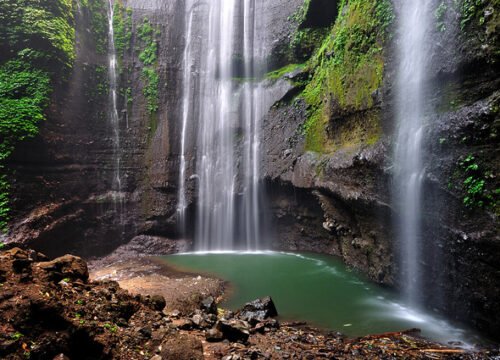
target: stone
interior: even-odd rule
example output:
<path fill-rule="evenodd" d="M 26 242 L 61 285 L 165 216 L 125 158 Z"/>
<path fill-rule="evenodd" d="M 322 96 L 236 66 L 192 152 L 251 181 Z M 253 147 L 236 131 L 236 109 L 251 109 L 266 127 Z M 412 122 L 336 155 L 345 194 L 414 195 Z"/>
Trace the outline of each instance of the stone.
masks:
<path fill-rule="evenodd" d="M 271 297 L 266 297 L 261 299 L 257 299 L 251 302 L 246 304 L 240 312 L 238 317 L 254 325 L 257 323 L 278 315 L 276 308 L 273 301 Z"/>
<path fill-rule="evenodd" d="M 172 326 L 175 328 L 182 330 L 188 330 L 192 328 L 193 326 L 193 324 L 191 320 L 189 319 L 177 319 L 172 321 Z"/>
<path fill-rule="evenodd" d="M 213 328 L 208 330 L 207 331 L 205 335 L 207 341 L 212 342 L 218 342 L 223 340 L 224 338 L 224 334 L 215 328 Z"/>
<path fill-rule="evenodd" d="M 236 319 L 226 321 L 222 320 L 218 321 L 216 325 L 216 329 L 222 333 L 225 339 L 227 339 L 232 342 L 245 342 L 249 339 L 250 331 L 249 333 L 250 328 L 249 324 L 245 321 Z"/>
<path fill-rule="evenodd" d="M 172 336 L 169 336 L 167 340 L 161 344 L 161 349 L 162 347 L 161 356 L 162 359 L 183 360 L 204 360 L 203 347 L 201 341 L 196 338 L 192 336 L 181 334 L 176 334 Z"/>
<path fill-rule="evenodd" d="M 210 296 L 206 298 L 205 298 L 201 301 L 201 305 L 200 308 L 207 313 L 212 314 L 217 314 L 217 306 L 214 298 Z"/>
<path fill-rule="evenodd" d="M 154 310 L 161 311 L 165 308 L 166 304 L 166 301 L 164 297 L 160 295 L 153 295 L 151 298 L 150 302 L 151 306 Z"/>
<path fill-rule="evenodd" d="M 69 360 L 71 359 L 64 354 L 62 353 L 57 355 L 52 359 L 55 360 Z"/>
<path fill-rule="evenodd" d="M 71 255 L 65 255 L 51 261 L 38 263 L 37 266 L 44 270 L 48 273 L 59 274 L 64 278 L 79 279 L 85 282 L 88 281 L 89 275 L 88 268 L 86 263 L 82 258 Z"/>

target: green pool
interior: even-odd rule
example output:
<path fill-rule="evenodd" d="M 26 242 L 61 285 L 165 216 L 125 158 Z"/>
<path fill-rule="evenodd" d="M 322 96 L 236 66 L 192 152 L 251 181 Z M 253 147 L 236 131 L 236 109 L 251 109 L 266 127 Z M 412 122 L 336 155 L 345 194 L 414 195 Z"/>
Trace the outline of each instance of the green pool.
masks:
<path fill-rule="evenodd" d="M 304 321 L 320 327 L 343 332 L 348 335 L 355 336 L 414 328 L 421 328 L 424 336 L 443 342 L 453 341 L 472 342 L 479 340 L 475 335 L 433 314 L 407 308 L 393 293 L 374 284 L 359 274 L 345 267 L 338 259 L 329 256 L 293 253 L 267 252 L 253 253 L 193 253 L 161 257 L 168 265 L 194 272 L 212 274 L 230 282 L 232 286 L 228 298 L 223 306 L 232 309 L 237 309 L 247 302 L 259 297 L 271 295 L 282 319 Z"/>

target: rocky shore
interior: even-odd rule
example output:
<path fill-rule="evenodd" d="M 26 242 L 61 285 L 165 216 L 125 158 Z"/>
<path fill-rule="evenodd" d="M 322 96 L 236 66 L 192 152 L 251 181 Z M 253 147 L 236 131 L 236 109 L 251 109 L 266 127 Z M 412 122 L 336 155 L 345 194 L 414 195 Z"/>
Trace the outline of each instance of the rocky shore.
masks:
<path fill-rule="evenodd" d="M 270 298 L 259 299 L 245 305 L 243 309 L 233 312 L 217 307 L 217 298 L 223 290 L 222 283 L 195 276 L 199 286 L 191 286 L 190 291 L 176 291 L 176 287 L 168 287 L 166 292 L 178 296 L 146 295 L 132 294 L 113 280 L 90 280 L 87 263 L 80 258 L 68 255 L 51 260 L 41 253 L 9 243 L 0 250 L 0 359 L 145 359 L 150 360 L 173 359 L 222 359 L 226 360 L 249 359 L 479 359 L 497 358 L 500 354 L 497 350 L 482 350 L 468 351 L 434 343 L 419 337 L 417 330 L 376 335 L 353 339 L 348 338 L 339 333 L 326 332 L 309 327 L 305 324 L 280 322 L 276 318 L 278 311 Z M 194 277 L 189 274 L 159 273 L 160 281 L 167 279 L 180 286 Z"/>

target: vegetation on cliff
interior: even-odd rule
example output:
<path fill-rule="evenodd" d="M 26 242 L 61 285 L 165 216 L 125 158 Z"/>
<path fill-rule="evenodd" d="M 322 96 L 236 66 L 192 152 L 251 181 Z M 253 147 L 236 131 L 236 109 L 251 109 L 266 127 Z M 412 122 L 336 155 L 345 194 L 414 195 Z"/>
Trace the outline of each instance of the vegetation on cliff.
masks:
<path fill-rule="evenodd" d="M 382 85 L 384 65 L 383 47 L 388 35 L 388 29 L 394 18 L 391 2 L 387 0 L 368 1 L 364 0 L 344 0 L 339 5 L 339 15 L 330 31 L 323 41 L 319 49 L 309 61 L 307 68 L 312 75 L 302 95 L 308 106 L 309 115 L 304 127 L 307 149 L 318 152 L 328 152 L 326 145 L 327 140 L 326 127 L 332 116 L 334 106 L 340 108 L 342 112 L 365 109 L 373 106 L 373 94 Z"/>
<path fill-rule="evenodd" d="M 146 17 L 138 28 L 137 33 L 140 41 L 139 58 L 143 65 L 142 76 L 144 83 L 143 93 L 147 102 L 147 110 L 150 115 L 154 114 L 158 110 L 159 104 L 159 76 L 157 71 L 158 51 L 158 47 L 157 36 L 159 36 L 159 31 L 152 24 Z"/>
<path fill-rule="evenodd" d="M 0 229 L 5 230 L 7 224 L 9 209 L 8 193 L 9 189 L 8 173 L 6 167 L 6 161 L 21 141 L 35 136 L 38 132 L 38 123 L 45 118 L 44 111 L 47 105 L 51 90 L 51 73 L 63 74 L 70 69 L 75 57 L 75 35 L 73 9 L 73 2 L 69 0 L 40 1 L 34 0 L 0 0 L 0 137 L 1 141 L 0 150 Z"/>

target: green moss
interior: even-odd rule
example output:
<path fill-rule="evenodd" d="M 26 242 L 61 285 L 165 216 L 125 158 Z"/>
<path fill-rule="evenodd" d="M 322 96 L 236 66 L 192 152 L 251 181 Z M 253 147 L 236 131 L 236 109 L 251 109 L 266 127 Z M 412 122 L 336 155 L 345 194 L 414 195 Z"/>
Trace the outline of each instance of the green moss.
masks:
<path fill-rule="evenodd" d="M 265 74 L 265 78 L 273 81 L 281 79 L 284 75 L 291 73 L 299 69 L 303 69 L 305 65 L 306 64 L 290 64 L 281 68 Z"/>
<path fill-rule="evenodd" d="M 307 70 L 313 74 L 312 78 L 304 90 L 302 95 L 308 106 L 309 115 L 304 128 L 306 139 L 306 148 L 313 151 L 322 152 L 328 151 L 337 146 L 327 146 L 329 140 L 325 130 L 332 116 L 333 109 L 340 113 L 363 110 L 373 106 L 372 94 L 381 86 L 383 79 L 384 64 L 383 49 L 388 33 L 388 29 L 394 18 L 393 10 L 391 4 L 388 0 L 378 0 L 374 1 L 364 0 L 345 0 L 340 3 L 339 16 L 329 33 L 324 39 L 322 45 L 307 65 Z M 378 130 L 379 126 L 369 126 Z M 370 137 L 371 141 L 378 136 Z"/>

